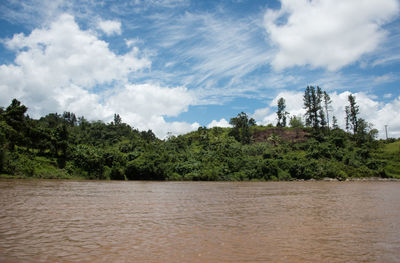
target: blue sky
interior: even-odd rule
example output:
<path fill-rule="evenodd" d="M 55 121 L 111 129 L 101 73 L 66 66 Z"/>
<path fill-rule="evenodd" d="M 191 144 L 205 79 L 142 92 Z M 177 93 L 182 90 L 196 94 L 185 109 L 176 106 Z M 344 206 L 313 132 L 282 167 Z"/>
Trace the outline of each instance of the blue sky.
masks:
<path fill-rule="evenodd" d="M 384 137 L 383 127 L 388 124 L 390 137 L 400 137 L 400 91 L 399 87 L 400 51 L 400 39 L 399 0 L 326 0 L 314 1 L 302 0 L 260 1 L 233 0 L 217 1 L 165 0 L 99 1 L 33 0 L 23 1 L 3 0 L 0 5 L 0 105 L 6 107 L 14 97 L 29 107 L 29 116 L 38 117 L 53 112 L 71 111 L 93 120 L 111 121 L 114 113 L 119 113 L 124 121 L 141 130 L 152 129 L 161 139 L 169 133 L 179 134 L 194 130 L 201 126 L 227 126 L 230 118 L 243 111 L 255 118 L 258 124 L 276 123 L 276 100 L 284 96 L 290 115 L 303 116 L 302 94 L 307 85 L 318 85 L 329 93 L 333 100 L 331 111 L 338 119 L 340 125 L 344 126 L 344 109 L 349 93 L 355 94 L 362 116 L 380 131 L 380 137 Z"/>

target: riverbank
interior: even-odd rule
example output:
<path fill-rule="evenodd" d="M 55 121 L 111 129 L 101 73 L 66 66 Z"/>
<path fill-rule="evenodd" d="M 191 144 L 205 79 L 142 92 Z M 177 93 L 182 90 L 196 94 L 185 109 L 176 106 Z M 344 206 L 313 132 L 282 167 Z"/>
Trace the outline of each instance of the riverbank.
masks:
<path fill-rule="evenodd" d="M 391 178 L 369 177 L 351 177 L 344 180 L 340 180 L 336 178 L 326 178 L 316 179 L 312 178 L 307 180 L 303 179 L 279 180 L 259 180 L 255 179 L 251 180 L 233 181 L 213 181 L 216 182 L 400 182 L 400 178 Z M 121 180 L 113 180 L 107 179 L 103 180 L 95 179 L 89 179 L 82 176 L 70 176 L 66 175 L 61 177 L 54 176 L 40 177 L 41 176 L 36 177 L 32 177 L 21 175 L 23 176 L 18 176 L 7 174 L 0 174 L 0 180 L 10 180 L 14 179 L 21 180 L 60 180 L 83 181 L 123 181 Z M 163 181 L 166 182 L 191 182 L 187 180 L 175 180 L 173 181 Z M 133 182 L 138 181 L 144 181 L 142 180 L 124 180 Z M 148 181 L 156 181 L 161 182 L 158 180 L 145 180 Z"/>
<path fill-rule="evenodd" d="M 23 115 L 26 108 L 17 101 L 13 102 L 0 116 L 0 173 L 21 177 L 52 179 L 71 179 L 77 178 L 108 180 L 202 181 L 280 181 L 303 180 L 330 178 L 342 181 L 352 178 L 400 178 L 400 139 L 376 140 L 375 133 L 353 133 L 336 128 L 322 127 L 286 127 L 260 126 L 248 123 L 245 129 L 241 126 L 229 128 L 210 128 L 201 127 L 196 131 L 178 136 L 171 136 L 162 140 L 156 137 L 152 131 L 139 131 L 122 122 L 117 118 L 114 123 L 86 122 L 82 116 L 80 123 L 72 121 L 67 113 L 63 115 L 50 114 L 37 120 L 31 119 Z M 241 113 L 231 121 L 247 120 L 248 115 Z M 18 110 L 20 115 L 16 120 L 11 113 Z"/>

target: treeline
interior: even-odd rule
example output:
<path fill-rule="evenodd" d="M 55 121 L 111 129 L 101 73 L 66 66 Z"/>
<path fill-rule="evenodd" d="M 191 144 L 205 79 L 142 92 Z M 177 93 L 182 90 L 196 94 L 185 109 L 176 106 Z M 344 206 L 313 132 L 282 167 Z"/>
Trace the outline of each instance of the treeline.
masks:
<path fill-rule="evenodd" d="M 4 176 L 19 177 L 104 179 L 127 180 L 281 180 L 335 178 L 341 180 L 351 177 L 400 177 L 399 157 L 400 150 L 386 151 L 387 146 L 391 147 L 399 142 L 376 141 L 376 131 L 359 117 L 359 110 L 354 97 L 349 98 L 349 106 L 345 109 L 348 121 L 348 131 L 341 130 L 334 121 L 330 126 L 329 109 L 329 96 L 319 88 L 307 87 L 304 97 L 304 106 L 306 110 L 305 125 L 300 117 L 292 116 L 287 112 L 284 97 L 278 101 L 277 122 L 276 126 L 283 130 L 297 129 L 307 134 L 307 139 L 299 142 L 284 139 L 275 134 L 269 135 L 264 142 L 253 142 L 253 133 L 268 131 L 272 126 L 260 126 L 243 112 L 230 120 L 232 128 L 211 128 L 200 127 L 197 131 L 163 140 L 158 139 L 152 131 L 139 131 L 122 122 L 118 114 L 114 114 L 114 121 L 107 123 L 99 121 L 91 122 L 70 112 L 50 114 L 39 119 L 33 119 L 26 115 L 27 108 L 15 98 L 7 108 L 0 108 L 0 171 Z"/>

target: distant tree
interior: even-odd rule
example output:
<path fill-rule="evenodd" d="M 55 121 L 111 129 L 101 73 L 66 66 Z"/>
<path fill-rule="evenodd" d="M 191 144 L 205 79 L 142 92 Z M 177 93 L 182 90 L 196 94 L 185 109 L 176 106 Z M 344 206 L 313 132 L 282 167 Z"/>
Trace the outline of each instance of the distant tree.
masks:
<path fill-rule="evenodd" d="M 0 172 L 4 171 L 3 170 L 5 160 L 6 150 L 6 135 L 5 130 L 3 126 L 7 125 L 3 120 L 2 122 L 1 117 L 0 118 Z M 1 116 L 1 114 L 0 115 Z"/>
<path fill-rule="evenodd" d="M 67 112 L 65 111 L 62 116 L 65 121 L 66 121 L 68 125 L 74 127 L 72 126 L 76 126 L 77 122 L 77 119 L 75 114 L 70 112 Z"/>
<path fill-rule="evenodd" d="M 90 124 L 88 120 L 86 120 L 84 116 L 82 116 L 78 118 L 78 125 L 81 131 L 84 131 L 89 128 Z"/>
<path fill-rule="evenodd" d="M 7 123 L 12 127 L 17 130 L 21 130 L 21 129 L 24 125 L 25 114 L 27 110 L 27 107 L 21 104 L 21 102 L 16 99 L 13 99 L 11 104 L 7 107 L 5 112 L 4 113 L 4 117 Z"/>
<path fill-rule="evenodd" d="M 52 141 L 53 145 L 54 155 L 57 159 L 57 161 L 59 168 L 64 168 L 65 166 L 67 157 L 68 139 L 69 133 L 68 135 L 67 125 L 63 124 L 52 130 Z"/>
<path fill-rule="evenodd" d="M 2 114 L 4 119 L 6 123 L 10 129 L 6 129 L 7 131 L 6 136 L 9 141 L 9 147 L 12 151 L 17 143 L 23 146 L 25 138 L 24 134 L 26 131 L 25 114 L 27 110 L 27 107 L 21 104 L 21 102 L 14 98 L 11 103 Z"/>
<path fill-rule="evenodd" d="M 303 128 L 304 126 L 304 124 L 301 118 L 302 117 L 293 116 L 291 118 L 290 116 L 290 121 L 289 123 L 290 127 L 295 128 Z"/>
<path fill-rule="evenodd" d="M 118 125 L 122 124 L 122 120 L 119 114 L 114 114 L 114 125 L 118 126 Z"/>
<path fill-rule="evenodd" d="M 337 123 L 337 119 L 334 115 L 332 118 L 333 123 L 332 128 L 335 129 L 339 129 L 338 122 Z"/>
<path fill-rule="evenodd" d="M 330 106 L 331 108 L 330 104 L 332 103 L 332 101 L 329 95 L 325 90 L 323 93 L 324 108 L 325 110 L 327 125 L 329 129 L 330 127 L 330 121 L 329 116 Z"/>
<path fill-rule="evenodd" d="M 157 139 L 156 135 L 154 134 L 152 130 L 147 130 L 149 131 L 142 131 L 140 132 L 140 136 L 148 143 Z"/>
<path fill-rule="evenodd" d="M 362 118 L 358 118 L 357 123 L 357 132 L 355 136 L 357 143 L 362 144 L 366 142 L 371 142 L 376 139 L 376 138 L 378 134 L 378 130 L 373 128 L 373 124 L 371 123 L 369 123 Z"/>
<path fill-rule="evenodd" d="M 88 173 L 89 179 L 104 179 L 103 174 L 105 161 L 101 150 L 103 149 L 87 145 L 77 145 L 73 152 L 72 159 L 75 165 Z"/>
<path fill-rule="evenodd" d="M 235 139 L 243 144 L 249 144 L 251 140 L 250 127 L 256 125 L 255 121 L 253 118 L 249 118 L 247 114 L 243 112 L 237 115 L 239 116 L 230 119 L 230 123 L 233 127 L 230 133 L 230 135 L 234 137 Z"/>
<path fill-rule="evenodd" d="M 327 123 L 326 120 L 323 105 L 322 107 L 323 97 L 323 93 L 324 93 L 320 87 L 318 85 L 316 90 L 317 94 L 317 102 L 318 114 L 319 122 L 321 127 L 325 127 Z"/>
<path fill-rule="evenodd" d="M 306 126 L 314 128 L 315 130 L 321 128 L 325 127 L 327 125 L 327 121 L 326 121 L 324 108 L 322 105 L 324 98 L 324 93 L 318 85 L 316 88 L 313 86 L 307 86 L 303 97 L 304 107 L 306 111 L 305 118 Z"/>
<path fill-rule="evenodd" d="M 305 113 L 306 121 L 306 126 L 313 127 L 314 129 L 318 129 L 321 125 L 321 121 L 324 117 L 323 112 L 321 115 L 321 98 L 322 94 L 321 90 L 318 86 L 316 90 L 314 86 L 307 86 L 305 93 L 303 97 L 304 107 L 306 110 L 306 115 Z"/>
<path fill-rule="evenodd" d="M 351 128 L 354 134 L 356 134 L 358 130 L 358 123 L 359 125 L 358 119 L 359 111 L 359 107 L 356 103 L 356 98 L 351 93 L 348 97 L 349 105 L 345 107 L 346 119 L 346 129 L 348 132 Z"/>
<path fill-rule="evenodd" d="M 285 100 L 284 98 L 280 98 L 278 101 L 278 109 L 276 113 L 278 118 L 277 127 L 286 127 L 286 123 L 288 112 L 286 112 L 286 107 Z"/>

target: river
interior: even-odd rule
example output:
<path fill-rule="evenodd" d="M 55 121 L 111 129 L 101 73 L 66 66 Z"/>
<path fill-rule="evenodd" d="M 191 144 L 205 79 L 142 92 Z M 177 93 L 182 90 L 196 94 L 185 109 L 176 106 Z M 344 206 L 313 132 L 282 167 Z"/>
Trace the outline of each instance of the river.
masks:
<path fill-rule="evenodd" d="M 0 262 L 400 262 L 400 182 L 232 182 L 148 182 L 25 180 L 0 180 Z"/>

